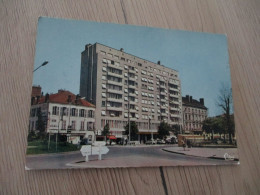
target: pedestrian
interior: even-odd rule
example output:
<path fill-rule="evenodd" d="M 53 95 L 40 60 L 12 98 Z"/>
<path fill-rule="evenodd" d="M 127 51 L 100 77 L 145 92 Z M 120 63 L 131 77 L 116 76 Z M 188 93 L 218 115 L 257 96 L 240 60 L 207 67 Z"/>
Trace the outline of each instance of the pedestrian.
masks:
<path fill-rule="evenodd" d="M 182 140 L 182 145 L 185 152 L 186 145 L 185 140 L 185 139 Z"/>

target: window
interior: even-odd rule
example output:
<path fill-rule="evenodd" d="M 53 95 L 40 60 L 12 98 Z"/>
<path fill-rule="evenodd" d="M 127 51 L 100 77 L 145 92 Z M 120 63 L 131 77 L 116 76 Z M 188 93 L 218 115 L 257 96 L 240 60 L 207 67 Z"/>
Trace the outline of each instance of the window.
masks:
<path fill-rule="evenodd" d="M 70 111 L 70 116 L 78 116 L 78 110 L 76 108 L 72 108 Z"/>
<path fill-rule="evenodd" d="M 76 121 L 73 120 L 72 123 L 72 130 L 75 130 L 76 128 Z"/>
<path fill-rule="evenodd" d="M 102 107 L 105 107 L 106 106 L 106 102 L 104 101 L 102 101 Z"/>
<path fill-rule="evenodd" d="M 106 80 L 106 76 L 103 75 L 102 78 L 102 80 Z"/>
<path fill-rule="evenodd" d="M 93 118 L 94 118 L 94 111 L 90 110 L 88 112 L 88 117 Z"/>
<path fill-rule="evenodd" d="M 80 109 L 79 117 L 80 116 L 81 117 L 85 117 L 85 110 L 84 109 Z"/>
<path fill-rule="evenodd" d="M 106 55 L 106 52 L 105 51 L 101 51 L 99 52 L 103 55 Z"/>
<path fill-rule="evenodd" d="M 84 130 L 84 121 L 81 121 L 81 123 L 80 130 Z"/>
<path fill-rule="evenodd" d="M 64 130 L 66 129 L 66 120 L 63 120 L 62 123 L 62 128 L 61 126 L 62 130 Z"/>
<path fill-rule="evenodd" d="M 62 117 L 63 119 L 63 116 L 67 116 L 68 114 L 68 109 L 66 107 L 62 107 L 60 113 L 60 114 Z"/>
<path fill-rule="evenodd" d="M 112 57 L 114 56 L 110 53 L 108 53 L 107 55 L 108 57 Z"/>
<path fill-rule="evenodd" d="M 35 109 L 31 109 L 31 117 L 34 117 L 36 114 L 36 109 L 34 108 Z"/>
<path fill-rule="evenodd" d="M 59 107 L 55 106 L 52 108 L 52 115 L 59 115 Z"/>
<path fill-rule="evenodd" d="M 101 115 L 104 116 L 106 115 L 106 112 L 105 111 L 101 111 Z"/>
<path fill-rule="evenodd" d="M 119 56 L 115 55 L 114 56 L 115 59 L 119 59 Z"/>

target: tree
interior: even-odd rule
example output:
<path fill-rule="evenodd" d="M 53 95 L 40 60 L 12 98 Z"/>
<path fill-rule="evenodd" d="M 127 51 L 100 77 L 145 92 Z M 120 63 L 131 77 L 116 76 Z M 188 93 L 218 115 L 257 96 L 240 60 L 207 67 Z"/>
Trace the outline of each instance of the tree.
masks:
<path fill-rule="evenodd" d="M 172 124 L 172 129 L 171 130 L 174 134 L 174 135 L 178 136 L 176 135 L 180 134 L 181 126 L 177 124 L 173 125 Z"/>
<path fill-rule="evenodd" d="M 212 136 L 211 138 L 213 141 L 214 127 L 213 128 L 214 119 L 213 118 L 208 118 L 204 120 L 203 123 L 202 129 L 208 134 L 210 134 L 211 132 Z"/>
<path fill-rule="evenodd" d="M 102 135 L 107 137 L 110 133 L 110 128 L 108 122 L 104 127 L 102 133 Z"/>
<path fill-rule="evenodd" d="M 37 124 L 37 129 L 39 132 L 38 134 L 40 139 L 41 139 L 45 138 L 46 134 L 45 129 L 45 123 L 43 119 L 42 113 L 40 108 L 38 108 L 37 111 L 37 115 L 38 119 Z"/>
<path fill-rule="evenodd" d="M 131 121 L 130 124 L 131 140 L 137 140 L 138 138 L 138 134 L 139 130 L 137 124 L 133 121 Z M 125 129 L 125 135 L 129 135 L 129 123 L 124 127 Z"/>
<path fill-rule="evenodd" d="M 218 98 L 217 104 L 222 110 L 224 114 L 225 124 L 225 126 L 229 135 L 229 143 L 232 144 L 232 141 L 231 136 L 234 132 L 232 125 L 231 117 L 230 115 L 232 103 L 232 90 L 229 88 L 223 85 L 221 89 L 220 90 Z"/>
<path fill-rule="evenodd" d="M 169 125 L 163 121 L 163 123 L 162 121 L 158 127 L 158 137 L 161 139 L 165 138 L 168 134 L 169 135 L 171 134 L 168 132 L 172 130 L 170 126 L 171 125 Z"/>

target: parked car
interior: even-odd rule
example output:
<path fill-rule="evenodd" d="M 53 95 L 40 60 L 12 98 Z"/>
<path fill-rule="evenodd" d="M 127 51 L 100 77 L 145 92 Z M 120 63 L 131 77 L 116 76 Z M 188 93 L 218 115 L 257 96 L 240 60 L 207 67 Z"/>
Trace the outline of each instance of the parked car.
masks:
<path fill-rule="evenodd" d="M 173 137 L 171 138 L 166 139 L 166 144 L 176 144 L 177 142 L 176 138 Z"/>
<path fill-rule="evenodd" d="M 167 143 L 163 140 L 159 139 L 158 138 L 156 142 L 158 143 L 156 144 L 163 144 Z"/>
<path fill-rule="evenodd" d="M 156 140 L 152 140 L 154 139 L 146 141 L 147 146 L 149 144 L 153 144 L 151 145 L 156 144 Z"/>

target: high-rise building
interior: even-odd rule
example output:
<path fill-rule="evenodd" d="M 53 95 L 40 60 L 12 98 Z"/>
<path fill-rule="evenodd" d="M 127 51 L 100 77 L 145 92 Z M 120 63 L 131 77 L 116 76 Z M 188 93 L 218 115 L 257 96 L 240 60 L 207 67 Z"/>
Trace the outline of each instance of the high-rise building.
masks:
<path fill-rule="evenodd" d="M 207 118 L 207 108 L 204 104 L 204 98 L 200 98 L 199 101 L 192 98 L 192 96 L 186 95 L 186 97 L 182 97 L 183 125 L 183 129 L 184 133 L 202 134 L 203 130 L 202 132 L 203 121 Z"/>
<path fill-rule="evenodd" d="M 166 67 L 159 63 L 154 63 L 136 56 L 126 53 L 122 48 L 118 50 L 98 43 L 86 45 L 81 57 L 80 95 L 96 106 L 96 129 L 102 131 L 105 124 L 108 123 L 110 127 L 110 132 L 118 138 L 122 137 L 124 129 L 128 122 L 128 120 L 135 121 L 139 129 L 139 139 L 146 139 L 146 135 L 157 132 L 157 128 L 161 121 L 164 121 L 171 125 L 176 124 L 182 125 L 181 113 L 182 109 L 181 85 L 178 73 L 177 71 Z"/>

